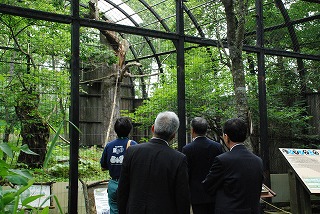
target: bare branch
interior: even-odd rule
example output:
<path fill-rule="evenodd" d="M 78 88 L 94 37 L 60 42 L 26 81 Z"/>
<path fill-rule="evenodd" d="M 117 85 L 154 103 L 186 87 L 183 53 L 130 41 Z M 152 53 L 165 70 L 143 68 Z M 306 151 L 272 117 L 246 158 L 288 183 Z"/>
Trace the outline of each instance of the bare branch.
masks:
<path fill-rule="evenodd" d="M 85 202 L 86 214 L 89 214 L 90 212 L 90 206 L 88 193 L 88 189 L 87 185 L 83 180 L 79 178 L 80 183 L 81 182 L 83 189 L 84 198 Z"/>
<path fill-rule="evenodd" d="M 128 75 L 125 75 L 129 69 L 129 67 L 136 66 L 140 67 L 142 66 L 140 63 L 136 62 L 130 62 L 132 63 L 128 63 L 124 66 L 125 67 L 121 69 L 119 80 L 121 82 L 123 78 L 124 77 Z"/>
<path fill-rule="evenodd" d="M 63 142 L 64 142 L 68 144 L 70 144 L 70 143 L 67 139 L 63 138 L 60 134 L 59 137 Z M 57 132 L 53 127 L 54 126 L 52 126 L 48 123 L 47 123 L 49 126 L 54 132 L 54 133 L 58 133 Z"/>
<path fill-rule="evenodd" d="M 106 76 L 94 79 L 84 81 L 80 81 L 80 84 L 92 83 L 93 82 L 101 81 L 105 79 L 109 79 L 113 77 L 117 77 L 117 73 L 113 73 L 113 74 Z"/>
<path fill-rule="evenodd" d="M 127 76 L 133 78 L 140 78 L 154 76 L 160 75 L 159 76 L 163 74 L 161 73 L 148 74 L 142 75 L 134 75 L 128 72 L 125 72 L 124 76 Z"/>

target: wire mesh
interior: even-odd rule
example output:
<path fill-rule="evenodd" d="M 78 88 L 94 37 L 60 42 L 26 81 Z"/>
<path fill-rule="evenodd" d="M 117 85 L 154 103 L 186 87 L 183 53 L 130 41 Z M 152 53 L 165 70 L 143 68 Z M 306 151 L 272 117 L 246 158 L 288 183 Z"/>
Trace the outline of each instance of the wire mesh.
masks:
<path fill-rule="evenodd" d="M 116 91 L 116 78 L 121 72 L 123 67 L 118 67 L 120 56 L 119 48 L 126 40 L 128 44 L 124 59 L 124 63 L 139 63 L 127 69 L 121 83 L 121 91 L 118 95 L 117 115 L 136 116 L 133 130 L 129 136 L 138 142 L 146 142 L 151 136 L 150 128 L 157 113 L 164 110 L 179 111 L 177 104 L 177 94 L 180 87 L 177 83 L 176 41 L 162 38 L 153 38 L 148 36 L 122 33 L 86 27 L 81 27 L 80 36 L 80 100 L 80 136 L 79 177 L 87 181 L 108 179 L 109 175 L 101 171 L 99 163 L 104 144 L 115 137 L 110 120 L 110 116 Z M 0 20 L 1 30 L 0 35 L 1 45 L 0 49 L 1 117 L 1 141 L 19 145 L 24 141 L 20 131 L 25 121 L 18 118 L 16 114 L 18 101 L 24 97 L 19 95 L 22 90 L 35 92 L 38 96 L 31 105 L 37 105 L 37 115 L 49 125 L 50 133 L 47 147 L 56 144 L 47 168 L 33 170 L 38 180 L 61 181 L 67 182 L 69 174 L 69 127 L 73 125 L 68 121 L 71 85 L 70 78 L 71 39 L 70 25 L 14 16 L 1 12 Z M 213 46 L 202 47 L 198 44 L 185 43 L 185 65 L 186 101 L 187 123 L 195 116 L 206 116 L 210 123 L 210 135 L 218 140 L 223 121 L 234 113 L 234 95 L 229 51 L 221 47 L 227 43 L 227 24 L 222 4 L 215 1 L 189 1 L 185 3 L 184 21 L 185 35 L 216 40 L 220 47 Z M 303 60 L 303 67 L 301 61 L 275 53 L 266 57 L 266 73 L 271 165 L 271 173 L 285 173 L 287 168 L 276 149 L 280 146 L 288 147 L 297 146 L 318 146 L 319 124 L 319 61 Z M 305 1 L 283 1 L 284 11 L 280 11 L 279 2 L 267 1 L 264 5 L 264 48 L 275 49 L 319 56 L 319 4 Z M 107 8 L 101 8 L 100 21 L 123 25 L 122 28 L 135 26 L 161 32 L 176 32 L 175 2 L 167 0 L 155 1 L 129 1 L 101 1 Z M 255 53 L 256 49 L 252 52 L 243 53 L 243 61 L 250 107 L 255 127 L 259 123 L 258 104 L 258 64 Z M 70 2 L 58 1 L 56 6 L 46 7 L 50 3 L 30 1 L 2 1 L 3 4 L 58 14 L 70 15 Z M 256 9 L 251 1 L 246 16 L 244 45 L 256 46 Z M 81 18 L 89 19 L 92 11 L 87 3 L 81 3 Z M 306 95 L 308 115 L 305 120 L 295 120 L 305 116 L 305 103 L 299 103 L 299 99 L 302 95 Z M 259 129 L 257 129 L 256 141 L 259 148 Z M 307 139 L 301 130 L 314 137 Z M 66 187 L 62 186 L 59 191 L 67 192 Z M 112 133 L 110 138 L 106 139 L 108 130 Z M 36 136 L 40 132 L 31 132 L 28 134 Z M 26 9 L 22 15 L 31 14 Z M 17 155 L 10 161 L 17 162 Z M 290 18 L 286 20 L 285 11 Z M 281 138 L 284 133 L 288 138 Z M 60 138 L 55 138 L 58 132 Z M 86 208 L 81 207 L 81 213 Z M 300 92 L 305 89 L 305 94 Z"/>

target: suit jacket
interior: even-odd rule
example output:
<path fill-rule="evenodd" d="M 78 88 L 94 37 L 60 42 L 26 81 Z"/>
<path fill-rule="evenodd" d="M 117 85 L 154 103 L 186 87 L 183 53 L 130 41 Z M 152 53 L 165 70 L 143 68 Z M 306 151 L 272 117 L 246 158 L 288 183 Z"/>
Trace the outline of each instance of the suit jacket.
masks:
<path fill-rule="evenodd" d="M 205 187 L 210 194 L 216 194 L 215 214 L 256 214 L 260 213 L 260 202 L 259 204 L 263 180 L 263 164 L 261 159 L 246 149 L 244 145 L 237 145 L 229 152 L 224 153 L 216 157 L 209 173 L 203 183 Z"/>
<path fill-rule="evenodd" d="M 183 154 L 169 147 L 165 141 L 153 137 L 149 142 L 129 147 L 124 158 L 122 166 L 118 189 L 118 204 L 119 214 L 190 214 L 190 201 L 188 181 L 188 172 L 186 156 Z"/>
<path fill-rule="evenodd" d="M 214 202 L 214 197 L 206 192 L 201 182 L 205 179 L 213 163 L 214 158 L 218 155 L 223 154 L 222 145 L 216 142 L 215 142 L 204 136 L 199 136 L 193 141 L 182 148 L 182 151 L 187 157 L 189 173 L 189 180 L 191 196 L 191 204 L 197 204 L 210 203 Z"/>

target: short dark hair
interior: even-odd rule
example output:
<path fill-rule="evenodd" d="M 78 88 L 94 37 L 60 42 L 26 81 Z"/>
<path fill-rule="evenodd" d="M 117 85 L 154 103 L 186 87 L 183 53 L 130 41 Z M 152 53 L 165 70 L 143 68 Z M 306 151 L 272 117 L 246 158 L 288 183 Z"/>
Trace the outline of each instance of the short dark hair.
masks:
<path fill-rule="evenodd" d="M 208 124 L 206 120 L 207 119 L 205 119 L 201 117 L 195 117 L 191 122 L 191 126 L 193 130 L 196 134 L 203 135 L 205 135 L 207 132 L 208 128 Z"/>
<path fill-rule="evenodd" d="M 117 119 L 116 118 L 115 126 L 114 124 L 114 129 L 118 137 L 128 137 L 129 134 L 132 128 L 133 127 L 131 122 L 129 118 L 127 117 L 121 117 Z"/>
<path fill-rule="evenodd" d="M 247 126 L 243 119 L 237 118 L 233 118 L 226 121 L 223 128 L 223 133 L 228 135 L 228 136 L 232 142 L 243 142 L 246 140 L 247 134 Z"/>

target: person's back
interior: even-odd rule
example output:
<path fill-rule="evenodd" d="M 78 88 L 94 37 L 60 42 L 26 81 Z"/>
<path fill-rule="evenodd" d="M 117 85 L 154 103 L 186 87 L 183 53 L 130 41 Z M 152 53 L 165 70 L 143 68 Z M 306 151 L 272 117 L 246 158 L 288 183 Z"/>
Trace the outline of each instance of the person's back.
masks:
<path fill-rule="evenodd" d="M 260 214 L 260 202 L 259 204 L 263 180 L 263 164 L 261 158 L 248 151 L 243 143 L 246 138 L 247 129 L 244 121 L 238 118 L 234 118 L 227 121 L 224 126 L 223 130 L 224 134 L 223 136 L 225 144 L 231 150 L 218 156 L 217 156 L 214 161 L 209 173 L 204 181 L 202 182 L 208 193 L 216 196 L 215 210 L 215 214 Z"/>
<path fill-rule="evenodd" d="M 157 118 L 153 127 L 154 137 L 149 142 L 140 144 L 128 149 L 123 162 L 119 184 L 118 193 L 119 214 L 159 214 L 188 214 L 190 211 L 190 205 L 188 181 L 187 161 L 185 155 L 169 147 L 168 142 L 173 138 L 178 126 L 168 132 L 171 136 L 163 137 L 157 133 Z M 169 117 L 169 121 L 165 119 L 166 123 L 171 123 L 171 114 L 165 113 L 159 113 L 158 117 Z"/>
<path fill-rule="evenodd" d="M 131 186 L 128 198 L 127 213 L 150 213 L 154 214 L 159 213 L 175 214 L 184 212 L 179 212 L 179 208 L 176 203 L 178 201 L 188 200 L 188 198 L 182 198 L 189 194 L 186 186 L 189 184 L 184 182 L 185 179 L 179 180 L 180 177 L 188 176 L 185 169 L 187 165 L 185 157 L 180 153 L 176 151 L 156 140 L 150 140 L 150 142 L 138 145 L 129 150 L 127 154 L 128 156 L 130 168 L 130 174 L 128 177 Z M 124 168 L 128 167 L 126 161 L 122 167 Z M 119 190 L 119 197 L 122 195 L 121 190 Z"/>
<path fill-rule="evenodd" d="M 231 214 L 235 213 L 240 212 L 244 214 L 256 214 L 260 213 L 259 209 L 259 203 L 263 179 L 263 169 L 262 160 L 251 152 L 246 149 L 244 145 L 240 145 L 233 148 L 232 151 L 223 154 L 217 157 L 224 167 L 228 168 L 224 173 L 226 180 L 223 184 L 224 188 L 219 188 L 216 193 L 216 210 L 221 211 L 217 213 L 227 213 Z"/>
<path fill-rule="evenodd" d="M 191 202 L 192 206 L 193 214 L 210 214 L 214 212 L 214 205 L 215 201 L 214 197 L 208 194 L 203 187 L 201 183 L 205 178 L 208 173 L 211 166 L 215 157 L 223 152 L 222 145 L 215 141 L 211 140 L 205 136 L 207 132 L 208 126 L 207 121 L 203 118 L 199 117 L 195 117 L 191 122 L 191 133 L 193 141 L 183 147 L 182 151 L 187 157 L 188 166 L 189 172 L 189 179 L 191 198 Z"/>
<path fill-rule="evenodd" d="M 132 145 L 136 145 L 136 142 L 128 138 L 129 134 L 132 129 L 132 124 L 129 118 L 124 117 L 116 118 L 116 121 L 114 125 L 114 129 L 116 133 L 118 138 L 112 141 L 107 143 L 103 151 L 100 161 L 100 163 L 102 170 L 108 170 L 111 178 L 108 183 L 108 195 L 110 210 L 110 214 L 118 214 L 117 199 L 117 193 L 116 193 L 118 186 L 118 180 L 120 176 L 121 167 L 126 149 Z"/>

